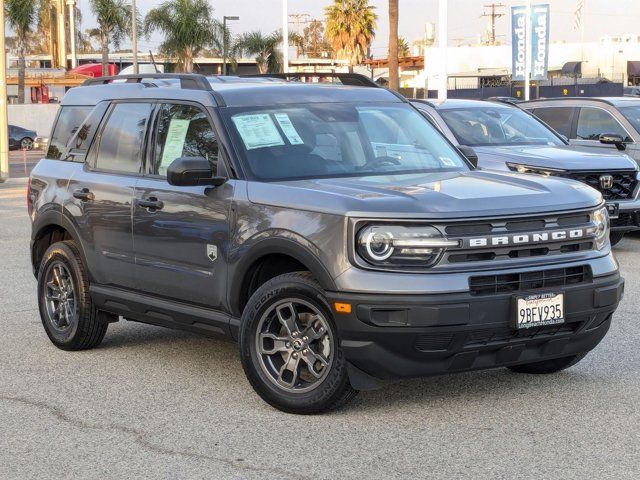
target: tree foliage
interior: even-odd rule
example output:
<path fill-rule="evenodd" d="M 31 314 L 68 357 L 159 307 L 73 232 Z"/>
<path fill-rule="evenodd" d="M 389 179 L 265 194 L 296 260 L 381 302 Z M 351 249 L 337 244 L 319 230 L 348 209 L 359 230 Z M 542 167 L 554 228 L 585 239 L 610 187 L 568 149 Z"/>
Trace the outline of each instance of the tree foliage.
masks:
<path fill-rule="evenodd" d="M 125 0 L 90 0 L 90 4 L 98 25 L 96 33 L 100 40 L 102 56 L 102 72 L 104 76 L 108 73 L 109 54 L 109 47 L 112 43 L 116 49 L 122 40 L 129 35 L 131 24 L 131 5 Z"/>
<path fill-rule="evenodd" d="M 348 60 L 351 69 L 365 60 L 368 50 L 375 35 L 377 16 L 375 12 L 375 7 L 369 5 L 368 0 L 333 0 L 332 4 L 325 8 L 326 22 L 326 35 L 337 57 Z"/>
<path fill-rule="evenodd" d="M 282 68 L 282 56 L 279 47 L 282 42 L 282 36 L 280 32 L 276 31 L 268 35 L 264 35 L 261 31 L 252 31 L 244 34 L 239 37 L 235 44 L 235 49 L 239 54 L 243 54 L 255 57 L 256 64 L 260 73 L 280 72 Z"/>
<path fill-rule="evenodd" d="M 18 55 L 18 103 L 24 103 L 25 99 L 25 79 L 26 63 L 25 59 L 27 47 L 28 36 L 37 19 L 38 13 L 38 4 L 32 0 L 8 0 L 4 1 L 6 19 L 11 27 L 16 32 L 16 47 Z"/>

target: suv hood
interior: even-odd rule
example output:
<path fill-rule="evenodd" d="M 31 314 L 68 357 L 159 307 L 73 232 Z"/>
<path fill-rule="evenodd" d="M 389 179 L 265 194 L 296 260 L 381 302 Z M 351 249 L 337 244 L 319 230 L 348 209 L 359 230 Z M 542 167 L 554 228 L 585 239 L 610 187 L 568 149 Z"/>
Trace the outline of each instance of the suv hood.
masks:
<path fill-rule="evenodd" d="M 475 170 L 468 172 L 444 172 L 425 174 L 385 175 L 377 176 L 303 180 L 280 182 L 248 182 L 248 198 L 254 203 L 341 215 L 390 218 L 464 218 L 542 213 L 595 207 L 602 202 L 601 193 L 579 182 L 559 178 Z"/>
<path fill-rule="evenodd" d="M 511 162 L 548 168 L 567 170 L 601 170 L 605 171 L 614 170 L 637 170 L 637 164 L 624 153 L 594 153 L 578 149 L 567 145 L 557 146 L 535 145 L 525 146 L 482 146 L 472 147 L 479 157 L 479 166 L 487 168 L 494 168 L 507 169 L 505 162 Z M 497 161 L 503 165 L 496 165 Z"/>

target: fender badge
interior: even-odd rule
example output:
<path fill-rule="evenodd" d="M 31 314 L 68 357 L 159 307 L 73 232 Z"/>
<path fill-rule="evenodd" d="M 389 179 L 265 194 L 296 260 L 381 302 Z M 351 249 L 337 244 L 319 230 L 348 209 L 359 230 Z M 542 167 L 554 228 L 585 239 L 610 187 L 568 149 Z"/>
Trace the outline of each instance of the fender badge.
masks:
<path fill-rule="evenodd" d="M 213 262 L 217 259 L 217 246 L 215 245 L 207 244 L 206 253 L 209 260 Z"/>

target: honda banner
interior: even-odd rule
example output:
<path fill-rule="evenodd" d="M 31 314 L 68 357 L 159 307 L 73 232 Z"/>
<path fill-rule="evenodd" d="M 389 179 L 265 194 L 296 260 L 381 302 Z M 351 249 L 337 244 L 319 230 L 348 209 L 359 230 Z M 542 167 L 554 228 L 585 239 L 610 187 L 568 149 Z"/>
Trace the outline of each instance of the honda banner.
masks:
<path fill-rule="evenodd" d="M 511 7 L 512 29 L 512 81 L 523 81 L 525 77 L 526 48 L 531 51 L 530 62 L 531 79 L 536 80 L 547 79 L 548 62 L 550 10 L 548 4 L 531 6 L 531 37 L 527 42 L 526 33 L 526 7 L 522 6 Z"/>

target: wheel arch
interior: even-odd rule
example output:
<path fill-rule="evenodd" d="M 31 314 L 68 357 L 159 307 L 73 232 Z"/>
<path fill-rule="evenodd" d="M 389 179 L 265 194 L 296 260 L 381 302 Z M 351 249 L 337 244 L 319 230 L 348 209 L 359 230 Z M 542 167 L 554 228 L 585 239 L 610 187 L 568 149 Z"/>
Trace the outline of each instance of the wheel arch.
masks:
<path fill-rule="evenodd" d="M 335 284 L 331 275 L 318 258 L 309 249 L 290 239 L 278 238 L 272 238 L 261 241 L 246 252 L 242 254 L 232 274 L 229 292 L 229 301 L 232 314 L 239 317 L 252 292 L 265 282 L 278 275 L 295 271 L 305 270 L 310 272 L 324 290 L 335 290 Z M 267 271 L 260 277 L 260 271 L 265 268 L 265 264 L 269 266 Z"/>

